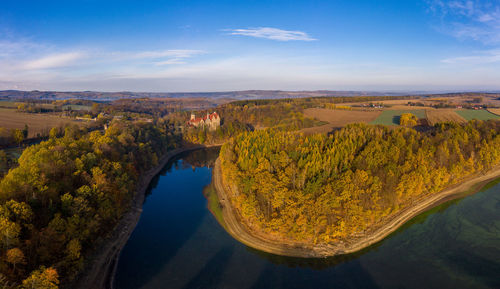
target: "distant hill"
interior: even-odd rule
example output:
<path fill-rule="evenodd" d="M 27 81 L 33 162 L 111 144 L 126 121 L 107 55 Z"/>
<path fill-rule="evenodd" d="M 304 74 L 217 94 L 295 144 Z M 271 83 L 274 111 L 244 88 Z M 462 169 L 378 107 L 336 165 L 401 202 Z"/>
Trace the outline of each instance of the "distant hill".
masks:
<path fill-rule="evenodd" d="M 83 99 L 109 101 L 124 98 L 206 98 L 232 100 L 257 99 L 292 98 L 307 97 L 318 97 L 381 96 L 396 96 L 411 95 L 434 96 L 438 95 L 444 97 L 449 96 L 466 95 L 468 94 L 475 95 L 479 94 L 484 95 L 491 93 L 477 92 L 479 93 L 466 92 L 437 94 L 434 92 L 415 91 L 397 92 L 371 91 L 332 91 L 328 90 L 306 91 L 257 90 L 219 92 L 173 92 L 169 93 L 153 92 L 107 92 L 85 91 L 66 92 L 54 91 L 31 91 L 5 90 L 0 92 L 0 98 L 7 99 Z"/>

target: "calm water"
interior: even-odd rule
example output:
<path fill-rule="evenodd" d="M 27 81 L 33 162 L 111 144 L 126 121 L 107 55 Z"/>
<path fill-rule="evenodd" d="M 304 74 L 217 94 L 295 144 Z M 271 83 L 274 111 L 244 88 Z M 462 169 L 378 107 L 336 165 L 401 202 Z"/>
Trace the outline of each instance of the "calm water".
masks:
<path fill-rule="evenodd" d="M 316 288 L 500 288 L 500 183 L 469 197 L 445 204 L 417 218 L 382 242 L 357 254 L 324 259 L 303 259 L 274 256 L 251 249 L 239 243 L 230 237 L 207 209 L 207 202 L 202 192 L 211 181 L 211 168 L 217 152 L 212 150 L 188 153 L 168 165 L 163 172 L 151 186 L 151 193 L 147 198 L 140 221 L 123 251 L 119 261 L 115 284 L 117 288 Z"/>

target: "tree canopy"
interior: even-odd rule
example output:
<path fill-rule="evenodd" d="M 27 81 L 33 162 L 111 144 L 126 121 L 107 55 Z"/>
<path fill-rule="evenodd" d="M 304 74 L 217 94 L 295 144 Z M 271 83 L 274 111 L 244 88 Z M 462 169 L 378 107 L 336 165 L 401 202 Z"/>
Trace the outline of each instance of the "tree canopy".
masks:
<path fill-rule="evenodd" d="M 250 132 L 239 135 L 222 147 L 220 155 L 224 180 L 234 189 L 231 201 L 248 226 L 264 232 L 274 237 L 317 244 L 344 241 L 382 222 L 392 214 L 410 205 L 414 201 L 433 194 L 473 174 L 490 168 L 500 162 L 500 122 L 472 121 L 464 125 L 448 123 L 437 124 L 432 131 L 421 132 L 405 127 L 395 129 L 361 124 L 350 125 L 328 136 L 318 135 L 304 136 L 298 133 L 269 130 Z"/>
<path fill-rule="evenodd" d="M 179 138 L 171 133 L 172 129 L 168 122 L 148 123 L 116 122 L 111 124 L 107 130 L 87 132 L 74 127 L 67 127 L 62 136 L 52 132 L 50 139 L 25 149 L 19 160 L 19 166 L 10 170 L 0 182 L 0 279 L 6 279 L 13 284 L 21 284 L 27 288 L 56 288 L 60 278 L 68 281 L 81 269 L 87 252 L 92 249 L 96 242 L 107 235 L 130 206 L 130 202 L 136 191 L 136 185 L 140 174 L 157 165 L 160 157 L 178 145 Z"/>

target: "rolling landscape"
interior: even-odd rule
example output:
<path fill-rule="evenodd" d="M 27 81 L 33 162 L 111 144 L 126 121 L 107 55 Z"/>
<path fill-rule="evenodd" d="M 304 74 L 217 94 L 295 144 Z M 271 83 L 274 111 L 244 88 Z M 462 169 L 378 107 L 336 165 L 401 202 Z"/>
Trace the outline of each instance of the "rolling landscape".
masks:
<path fill-rule="evenodd" d="M 498 59 L 500 4 L 486 1 L 447 1 L 381 2 L 376 5 L 369 1 L 304 3 L 248 1 L 237 2 L 125 1 L 24 1 L 8 1 L 0 12 L 0 288 L 20 289 L 237 288 L 499 288 L 500 246 L 500 68 Z"/>

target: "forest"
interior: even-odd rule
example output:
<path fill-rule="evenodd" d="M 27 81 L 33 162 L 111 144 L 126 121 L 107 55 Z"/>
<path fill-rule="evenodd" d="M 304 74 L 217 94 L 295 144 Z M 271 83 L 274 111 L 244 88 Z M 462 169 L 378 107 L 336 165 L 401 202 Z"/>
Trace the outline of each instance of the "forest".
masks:
<path fill-rule="evenodd" d="M 54 130 L 48 140 L 26 148 L 19 159 L 17 167 L 10 170 L 0 182 L 0 288 L 57 288 L 58 284 L 72 280 L 81 269 L 89 252 L 111 232 L 117 222 L 130 205 L 130 201 L 136 192 L 136 186 L 139 176 L 149 169 L 157 165 L 160 157 L 180 144 L 181 137 L 172 134 L 172 124 L 161 120 L 156 123 L 146 123 L 121 121 L 111 123 L 105 131 L 96 130 L 91 132 L 69 125 L 61 134 Z"/>
<path fill-rule="evenodd" d="M 266 102 L 256 105 L 252 104 L 248 105 L 235 105 L 231 103 L 219 106 L 216 110 L 222 119 L 220 127 L 215 130 L 211 131 L 204 127 L 184 127 L 181 132 L 185 141 L 192 143 L 209 144 L 221 144 L 230 138 L 240 133 L 268 127 L 272 127 L 276 129 L 289 131 L 296 130 L 321 124 L 319 121 L 305 117 L 302 112 L 304 110 L 299 106 L 285 102 Z M 179 111 L 165 116 L 171 123 L 175 123 L 175 127 L 183 127 L 190 116 L 190 111 Z M 195 112 L 199 115 L 203 115 L 214 112 L 212 110 L 203 110 Z"/>
<path fill-rule="evenodd" d="M 270 129 L 244 133 L 234 138 L 223 146 L 220 154 L 223 178 L 233 189 L 231 201 L 247 225 L 275 239 L 288 240 L 310 244 L 327 244 L 335 242 L 346 242 L 363 232 L 383 223 L 391 215 L 419 200 L 433 194 L 474 174 L 487 170 L 500 163 L 500 122 L 490 121 L 471 121 L 463 125 L 451 123 L 440 123 L 424 133 L 408 127 L 392 129 L 387 127 L 359 124 L 350 125 L 327 136 L 318 134 L 307 136 L 298 133 Z"/>

